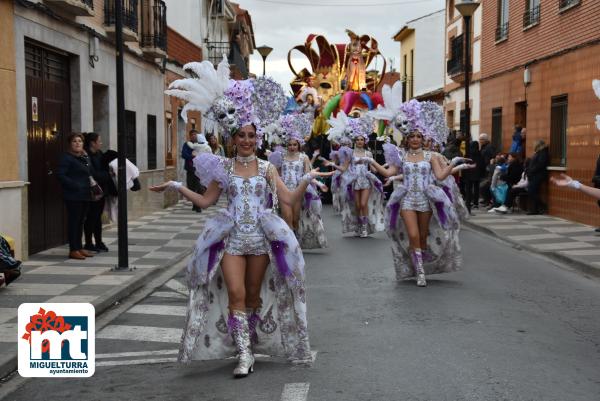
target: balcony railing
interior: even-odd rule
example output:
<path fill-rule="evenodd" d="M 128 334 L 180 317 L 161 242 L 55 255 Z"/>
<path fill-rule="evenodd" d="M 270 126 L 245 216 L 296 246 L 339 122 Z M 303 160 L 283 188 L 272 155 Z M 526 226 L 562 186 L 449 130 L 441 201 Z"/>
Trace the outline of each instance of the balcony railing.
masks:
<path fill-rule="evenodd" d="M 166 14 L 167 8 L 164 0 L 142 0 L 142 36 L 141 43 L 142 51 L 151 56 L 156 57 L 161 57 L 166 55 L 167 45 L 167 25 Z"/>
<path fill-rule="evenodd" d="M 464 72 L 464 35 L 461 34 L 452 39 L 450 46 L 451 56 L 449 60 L 447 60 L 447 74 L 450 76 L 454 76 Z"/>
<path fill-rule="evenodd" d="M 208 54 L 208 58 L 215 66 L 222 61 L 224 55 L 229 58 L 230 48 L 230 42 L 207 42 Z"/>
<path fill-rule="evenodd" d="M 560 10 L 567 9 L 580 3 L 580 0 L 559 0 L 559 8 Z"/>
<path fill-rule="evenodd" d="M 138 0 L 122 0 L 123 8 L 123 28 L 124 40 L 135 40 L 135 36 L 138 32 Z M 115 0 L 107 0 L 105 3 L 105 25 L 112 29 L 107 29 L 111 34 L 114 30 L 116 16 L 115 11 Z"/>
<path fill-rule="evenodd" d="M 94 7 L 93 0 L 44 0 L 49 6 L 68 14 L 74 16 L 94 16 Z"/>
<path fill-rule="evenodd" d="M 523 16 L 523 27 L 526 28 L 533 25 L 539 23 L 540 19 L 540 6 L 538 3 L 538 5 L 526 11 Z"/>
<path fill-rule="evenodd" d="M 509 23 L 508 21 L 504 23 L 497 26 L 495 35 L 496 41 L 500 41 L 506 39 L 508 36 Z"/>

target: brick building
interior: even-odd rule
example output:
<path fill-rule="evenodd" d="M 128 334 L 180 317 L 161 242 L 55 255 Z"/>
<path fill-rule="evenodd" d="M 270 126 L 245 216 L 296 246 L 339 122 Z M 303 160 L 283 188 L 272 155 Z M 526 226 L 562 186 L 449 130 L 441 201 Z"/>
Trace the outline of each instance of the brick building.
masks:
<path fill-rule="evenodd" d="M 520 124 L 527 128 L 526 156 L 532 156 L 535 141 L 541 139 L 549 144 L 551 156 L 550 175 L 564 172 L 585 183 L 590 183 L 600 149 L 600 136 L 594 125 L 594 116 L 600 108 L 600 104 L 591 87 L 592 79 L 600 77 L 600 2 L 584 0 L 500 0 L 483 2 L 483 12 L 481 86 L 481 131 L 490 133 L 497 148 L 507 151 L 510 147 L 514 124 Z M 550 214 L 593 225 L 600 225 L 600 216 L 596 202 L 576 192 L 547 185 L 543 190 L 543 197 L 547 199 Z"/>

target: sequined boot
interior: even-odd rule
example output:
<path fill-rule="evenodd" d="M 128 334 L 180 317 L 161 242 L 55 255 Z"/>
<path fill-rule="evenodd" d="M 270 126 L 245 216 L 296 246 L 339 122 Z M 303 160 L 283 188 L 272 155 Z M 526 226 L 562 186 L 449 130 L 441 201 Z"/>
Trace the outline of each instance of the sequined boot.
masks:
<path fill-rule="evenodd" d="M 250 345 L 250 332 L 246 312 L 234 310 L 229 316 L 227 324 L 229 331 L 232 336 L 238 352 L 238 364 L 233 373 L 235 378 L 240 378 L 248 376 L 248 374 L 253 372 L 254 358 Z"/>
<path fill-rule="evenodd" d="M 417 286 L 422 287 L 427 286 L 423 264 L 423 257 L 421 249 L 417 248 L 410 251 L 413 265 L 417 279 Z"/>
<path fill-rule="evenodd" d="M 361 216 L 360 218 L 359 216 L 360 222 L 360 237 L 363 238 L 367 238 L 368 236 L 368 217 L 366 216 Z"/>

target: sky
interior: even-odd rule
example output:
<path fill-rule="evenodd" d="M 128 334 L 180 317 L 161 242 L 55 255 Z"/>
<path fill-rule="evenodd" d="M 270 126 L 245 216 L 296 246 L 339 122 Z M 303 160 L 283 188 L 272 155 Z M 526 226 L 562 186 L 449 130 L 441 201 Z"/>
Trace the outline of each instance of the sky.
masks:
<path fill-rule="evenodd" d="M 266 45 L 274 49 L 266 61 L 266 73 L 281 83 L 285 91 L 290 91 L 289 82 L 294 78 L 287 62 L 288 51 L 295 46 L 303 44 L 307 36 L 312 33 L 324 35 L 330 43 L 348 43 L 349 39 L 344 30 L 349 29 L 359 35 L 369 34 L 378 41 L 380 51 L 387 60 L 392 59 L 394 67 L 399 71 L 400 45 L 391 38 L 409 21 L 445 8 L 445 0 L 235 0 L 242 8 L 247 9 L 252 17 L 256 46 Z M 262 75 L 262 58 L 255 49 L 250 62 L 250 70 L 257 75 Z M 295 50 L 292 57 L 294 66 L 297 71 L 309 66 L 304 56 Z"/>

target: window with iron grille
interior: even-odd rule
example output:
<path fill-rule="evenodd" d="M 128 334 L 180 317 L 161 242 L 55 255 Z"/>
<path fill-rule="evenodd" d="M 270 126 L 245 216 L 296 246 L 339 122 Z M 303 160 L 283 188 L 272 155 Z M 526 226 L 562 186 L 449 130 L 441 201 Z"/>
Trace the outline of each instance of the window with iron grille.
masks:
<path fill-rule="evenodd" d="M 551 118 L 550 141 L 549 147 L 550 151 L 550 162 L 552 166 L 566 167 L 566 151 L 567 129 L 568 101 L 568 95 L 561 95 L 559 96 L 552 97 L 551 104 Z"/>
<path fill-rule="evenodd" d="M 137 164 L 136 153 L 136 113 L 133 111 L 125 110 L 125 125 L 126 147 L 126 156 L 133 164 Z"/>
<path fill-rule="evenodd" d="M 461 111 L 460 109 L 459 124 L 460 128 L 459 126 L 460 131 L 463 135 L 466 133 L 467 129 L 467 127 L 466 112 L 463 108 Z"/>
<path fill-rule="evenodd" d="M 447 73 L 450 77 L 464 72 L 464 57 L 463 53 L 464 49 L 464 35 L 462 34 L 451 39 L 450 44 L 450 58 L 447 62 Z"/>
<path fill-rule="evenodd" d="M 492 135 L 491 141 L 494 148 L 499 153 L 502 149 L 502 108 L 492 108 L 492 126 L 491 137 Z"/>
<path fill-rule="evenodd" d="M 497 0 L 497 19 L 496 36 L 496 41 L 504 40 L 508 37 L 509 19 L 509 0 Z"/>
<path fill-rule="evenodd" d="M 572 7 L 573 6 L 580 4 L 580 0 L 559 0 L 559 10 L 567 9 Z"/>
<path fill-rule="evenodd" d="M 148 170 L 152 170 L 157 168 L 157 139 L 156 120 L 156 116 L 152 115 L 147 115 L 147 158 Z"/>
<path fill-rule="evenodd" d="M 122 2 L 123 12 L 122 17 L 123 23 L 123 27 L 127 28 L 136 33 L 138 32 L 138 0 L 123 0 Z M 110 26 L 115 25 L 116 16 L 115 7 L 115 0 L 105 0 L 105 25 Z"/>
<path fill-rule="evenodd" d="M 540 19 L 540 0 L 526 0 L 526 10 L 523 16 L 523 27 L 526 28 L 533 25 L 539 23 Z"/>

